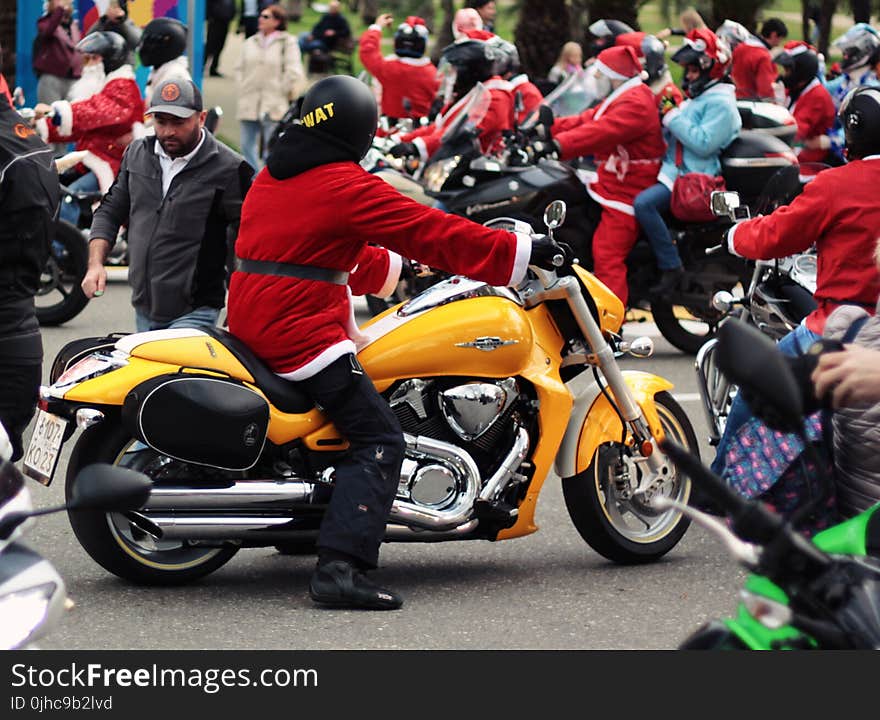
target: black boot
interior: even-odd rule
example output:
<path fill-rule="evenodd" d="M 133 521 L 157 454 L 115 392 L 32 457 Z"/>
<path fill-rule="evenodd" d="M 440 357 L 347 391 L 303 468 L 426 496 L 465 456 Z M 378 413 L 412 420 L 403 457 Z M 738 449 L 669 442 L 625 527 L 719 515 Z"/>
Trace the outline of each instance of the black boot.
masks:
<path fill-rule="evenodd" d="M 338 607 L 346 607 L 376 610 L 391 610 L 400 608 L 404 602 L 400 596 L 371 582 L 364 574 L 350 563 L 342 560 L 334 560 L 326 563 L 319 563 L 312 576 L 309 588 L 310 597 L 317 603 Z"/>
<path fill-rule="evenodd" d="M 659 282 L 649 287 L 649 294 L 659 296 L 667 295 L 678 289 L 681 282 L 685 274 L 683 269 L 680 265 L 678 268 L 667 270 L 661 270 L 660 278 Z"/>

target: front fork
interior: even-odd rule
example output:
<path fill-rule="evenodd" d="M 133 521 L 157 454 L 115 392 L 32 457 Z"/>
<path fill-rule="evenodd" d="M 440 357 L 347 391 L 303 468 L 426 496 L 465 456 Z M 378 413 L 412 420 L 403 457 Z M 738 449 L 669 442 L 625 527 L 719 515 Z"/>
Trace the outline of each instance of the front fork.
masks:
<path fill-rule="evenodd" d="M 592 351 L 584 360 L 588 364 L 600 369 L 610 390 L 615 406 L 625 426 L 630 432 L 633 442 L 632 446 L 637 454 L 634 460 L 647 466 L 647 472 L 642 472 L 640 482 L 634 493 L 647 493 L 665 481 L 669 468 L 665 455 L 658 450 L 656 440 L 641 408 L 627 385 L 612 348 L 607 341 L 589 309 L 577 280 L 572 275 L 561 278 L 545 292 L 544 299 L 563 299 L 568 303 L 577 322 Z"/>

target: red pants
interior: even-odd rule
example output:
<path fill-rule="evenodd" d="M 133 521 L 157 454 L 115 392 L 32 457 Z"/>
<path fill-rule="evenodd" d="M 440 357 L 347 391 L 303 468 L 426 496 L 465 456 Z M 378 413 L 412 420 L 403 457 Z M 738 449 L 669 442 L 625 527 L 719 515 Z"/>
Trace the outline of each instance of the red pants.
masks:
<path fill-rule="evenodd" d="M 594 274 L 604 284 L 626 305 L 628 298 L 626 259 L 636 242 L 639 234 L 639 226 L 635 217 L 603 206 L 600 222 L 593 236 L 592 245 Z"/>

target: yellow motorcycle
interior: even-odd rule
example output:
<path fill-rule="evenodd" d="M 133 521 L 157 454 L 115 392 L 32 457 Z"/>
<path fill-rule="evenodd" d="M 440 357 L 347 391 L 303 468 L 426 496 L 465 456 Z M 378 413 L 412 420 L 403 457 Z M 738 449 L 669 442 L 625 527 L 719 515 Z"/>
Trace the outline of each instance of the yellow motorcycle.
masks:
<path fill-rule="evenodd" d="M 650 339 L 620 340 L 625 308 L 617 297 L 579 265 L 570 263 L 554 272 L 533 268 L 517 289 L 493 287 L 457 275 L 364 324 L 358 359 L 398 417 L 405 432 L 406 454 L 385 536 L 386 541 L 506 540 L 536 532 L 535 509 L 542 486 L 553 468 L 562 479 L 566 508 L 583 539 L 602 556 L 623 564 L 654 561 L 676 546 L 690 521 L 676 509 L 659 509 L 657 495 L 687 504 L 692 485 L 657 447 L 665 436 L 697 454 L 696 436 L 686 415 L 670 394 L 672 383 L 649 373 L 621 370 L 616 358 L 625 352 L 646 358 L 654 351 Z M 110 572 L 132 581 L 156 584 L 182 583 L 206 575 L 227 562 L 241 547 L 313 545 L 334 481 L 334 463 L 346 449 L 346 440 L 309 400 L 300 385 L 276 376 L 235 337 L 220 329 L 155 331 L 112 338 L 107 346 L 55 365 L 51 386 L 43 387 L 35 432 L 24 461 L 27 474 L 49 484 L 63 443 L 81 428 L 67 471 L 67 495 L 71 497 L 80 468 L 101 461 L 141 471 L 153 480 L 152 496 L 142 509 L 125 513 L 81 512 L 69 516 L 76 537 L 91 557 Z M 549 205 L 545 217 L 550 233 L 563 222 L 566 206 L 558 201 Z M 515 220 L 501 218 L 487 225 L 533 232 Z"/>

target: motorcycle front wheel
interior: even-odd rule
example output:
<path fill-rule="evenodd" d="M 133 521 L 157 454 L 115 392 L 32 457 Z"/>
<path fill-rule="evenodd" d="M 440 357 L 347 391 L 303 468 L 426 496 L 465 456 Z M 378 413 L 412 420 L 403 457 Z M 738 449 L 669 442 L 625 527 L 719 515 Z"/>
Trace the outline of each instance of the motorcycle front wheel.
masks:
<path fill-rule="evenodd" d="M 81 288 L 81 283 L 88 267 L 88 249 L 86 241 L 80 231 L 70 223 L 60 220 L 53 223 L 50 238 L 50 252 L 40 277 L 40 285 L 35 297 L 36 315 L 41 326 L 55 326 L 70 320 L 84 309 L 88 301 Z"/>
<path fill-rule="evenodd" d="M 632 461 L 633 449 L 618 442 L 601 444 L 596 450 L 588 467 L 584 472 L 562 480 L 563 494 L 568 512 L 581 537 L 597 552 L 608 559 L 621 564 L 637 564 L 655 561 L 674 548 L 687 531 L 690 521 L 677 510 L 657 510 L 636 495 L 627 496 L 621 477 L 621 470 L 631 473 L 639 473 L 638 464 Z M 698 456 L 699 450 L 695 434 L 686 414 L 669 393 L 661 392 L 655 397 L 656 407 L 665 435 Z M 659 492 L 686 504 L 691 490 L 691 480 L 672 467 Z"/>
<path fill-rule="evenodd" d="M 235 545 L 205 546 L 179 540 L 164 540 L 155 538 L 131 521 L 126 513 L 107 513 L 99 511 L 72 511 L 67 514 L 74 534 L 87 553 L 101 566 L 118 577 L 143 585 L 181 585 L 203 577 L 227 563 L 236 553 L 239 548 Z M 76 476 L 83 467 L 92 463 L 107 463 L 144 472 L 156 483 L 174 478 L 185 464 L 162 455 L 134 439 L 120 424 L 114 423 L 109 419 L 86 430 L 77 443 L 68 466 L 65 491 L 67 500 L 71 499 Z"/>

